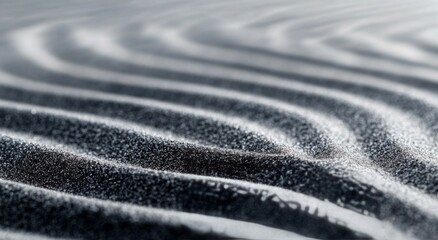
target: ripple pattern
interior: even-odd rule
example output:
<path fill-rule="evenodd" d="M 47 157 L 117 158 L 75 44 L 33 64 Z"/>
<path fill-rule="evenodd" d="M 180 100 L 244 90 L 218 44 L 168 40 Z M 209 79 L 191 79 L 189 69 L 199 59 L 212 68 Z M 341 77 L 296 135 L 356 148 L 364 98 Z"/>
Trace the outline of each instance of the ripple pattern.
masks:
<path fill-rule="evenodd" d="M 330 1 L 203 1 L 197 0 L 135 1 L 0 1 L 0 238 L 11 239 L 349 239 L 438 239 L 438 33 L 438 1 Z"/>

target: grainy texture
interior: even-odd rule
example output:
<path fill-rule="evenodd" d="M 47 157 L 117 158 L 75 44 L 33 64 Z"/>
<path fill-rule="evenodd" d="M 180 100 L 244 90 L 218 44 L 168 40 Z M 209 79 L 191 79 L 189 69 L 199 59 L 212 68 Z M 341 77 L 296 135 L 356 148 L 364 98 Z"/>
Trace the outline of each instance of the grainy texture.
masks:
<path fill-rule="evenodd" d="M 438 239 L 438 29 L 438 1 L 277 1 L 98 1 L 0 0 L 0 239 L 7 239 L 231 239 Z"/>

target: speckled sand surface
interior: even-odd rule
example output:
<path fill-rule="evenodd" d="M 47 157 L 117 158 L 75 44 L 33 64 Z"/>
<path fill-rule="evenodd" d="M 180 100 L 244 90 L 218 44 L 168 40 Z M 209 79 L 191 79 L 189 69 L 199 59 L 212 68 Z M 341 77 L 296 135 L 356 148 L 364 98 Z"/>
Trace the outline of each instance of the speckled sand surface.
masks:
<path fill-rule="evenodd" d="M 438 239 L 438 1 L 322 1 L 263 1 L 259 0 L 221 1 L 96 1 L 0 0 L 0 239 L 290 239 Z"/>

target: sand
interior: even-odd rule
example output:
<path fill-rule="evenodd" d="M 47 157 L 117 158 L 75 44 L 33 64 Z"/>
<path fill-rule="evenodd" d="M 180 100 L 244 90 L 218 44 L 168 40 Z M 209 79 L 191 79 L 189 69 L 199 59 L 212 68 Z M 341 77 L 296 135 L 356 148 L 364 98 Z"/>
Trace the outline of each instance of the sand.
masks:
<path fill-rule="evenodd" d="M 435 26 L 438 3 L 409 1 L 303 1 L 38 1 L 0 1 L 0 239 L 319 239 L 434 239 L 438 234 L 438 63 Z"/>

